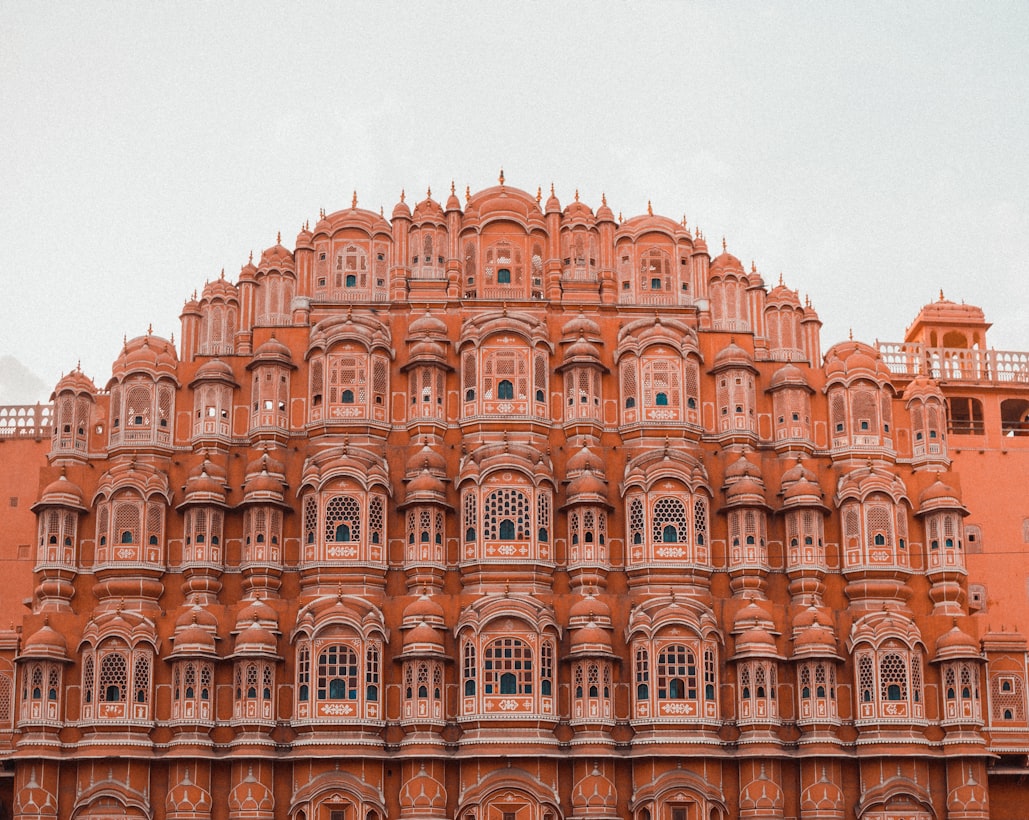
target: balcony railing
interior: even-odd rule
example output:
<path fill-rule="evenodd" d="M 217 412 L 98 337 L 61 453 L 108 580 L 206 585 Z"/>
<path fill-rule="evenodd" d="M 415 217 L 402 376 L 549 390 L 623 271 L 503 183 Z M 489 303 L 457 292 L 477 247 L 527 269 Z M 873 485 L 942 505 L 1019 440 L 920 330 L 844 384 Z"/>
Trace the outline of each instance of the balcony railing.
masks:
<path fill-rule="evenodd" d="M 38 404 L 32 405 L 16 405 L 0 406 L 0 437 L 27 437 L 40 438 L 47 437 L 51 435 L 53 405 Z"/>
<path fill-rule="evenodd" d="M 1029 352 L 936 347 L 929 347 L 919 343 L 876 342 L 877 347 L 885 363 L 892 373 L 911 378 L 921 375 L 953 381 L 984 381 L 998 383 L 1029 383 Z"/>

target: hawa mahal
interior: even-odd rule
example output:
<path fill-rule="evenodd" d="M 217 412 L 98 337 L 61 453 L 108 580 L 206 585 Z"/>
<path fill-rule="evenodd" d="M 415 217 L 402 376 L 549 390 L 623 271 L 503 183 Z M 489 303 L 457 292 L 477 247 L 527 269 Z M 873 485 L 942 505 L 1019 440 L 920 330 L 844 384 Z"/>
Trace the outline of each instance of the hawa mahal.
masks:
<path fill-rule="evenodd" d="M 304 226 L 291 249 L 278 241 L 231 279 L 216 278 L 184 304 L 178 343 L 149 333 L 127 341 L 100 386 L 77 368 L 57 383 L 50 406 L 0 408 L 3 593 L 0 610 L 0 799 L 3 818 L 195 820 L 976 820 L 1025 817 L 1029 725 L 1026 698 L 1029 549 L 1029 355 L 990 350 L 982 310 L 942 298 L 922 308 L 899 343 L 841 341 L 822 353 L 818 313 L 780 280 L 774 288 L 722 247 L 713 256 L 701 232 L 653 212 L 629 218 L 505 185 L 395 207 L 389 219 L 354 203 Z"/>

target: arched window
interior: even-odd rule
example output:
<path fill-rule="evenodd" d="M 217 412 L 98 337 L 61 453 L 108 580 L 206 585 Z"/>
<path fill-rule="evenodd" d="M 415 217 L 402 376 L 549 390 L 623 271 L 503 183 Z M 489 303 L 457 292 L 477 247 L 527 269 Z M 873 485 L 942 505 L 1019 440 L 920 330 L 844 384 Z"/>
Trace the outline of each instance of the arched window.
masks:
<path fill-rule="evenodd" d="M 349 646 L 333 644 L 322 649 L 318 655 L 317 678 L 317 697 L 319 701 L 338 700 L 358 700 L 358 677 L 359 673 L 357 655 Z"/>
<path fill-rule="evenodd" d="M 487 644 L 483 652 L 483 694 L 528 695 L 533 694 L 533 653 L 530 646 L 517 638 L 498 638 Z"/>

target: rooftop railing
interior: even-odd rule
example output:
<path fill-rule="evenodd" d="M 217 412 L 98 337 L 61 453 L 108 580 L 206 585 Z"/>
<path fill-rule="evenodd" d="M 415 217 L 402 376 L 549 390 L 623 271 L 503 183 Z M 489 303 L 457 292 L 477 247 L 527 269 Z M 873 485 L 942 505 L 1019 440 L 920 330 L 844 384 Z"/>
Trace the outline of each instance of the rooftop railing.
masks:
<path fill-rule="evenodd" d="M 14 405 L 0 406 L 0 438 L 21 437 L 43 438 L 51 436 L 53 406 L 48 404 L 38 404 L 32 405 Z"/>
<path fill-rule="evenodd" d="M 955 381 L 982 381 L 1000 383 L 1029 383 L 1029 352 L 936 347 L 929 347 L 919 343 L 876 342 L 876 345 L 887 367 L 896 375 L 911 378 L 921 375 L 936 379 Z"/>

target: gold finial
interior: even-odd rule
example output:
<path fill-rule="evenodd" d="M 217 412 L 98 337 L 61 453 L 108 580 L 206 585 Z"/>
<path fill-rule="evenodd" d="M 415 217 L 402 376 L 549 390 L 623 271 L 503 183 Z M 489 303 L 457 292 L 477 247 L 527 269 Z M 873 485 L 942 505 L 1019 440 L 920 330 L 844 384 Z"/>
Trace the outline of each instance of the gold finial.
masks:
<path fill-rule="evenodd" d="M 498 179 L 500 185 L 504 187 L 505 181 L 505 177 L 504 172 L 502 167 L 501 167 Z"/>
<path fill-rule="evenodd" d="M 281 245 L 281 231 L 277 231 L 277 244 Z"/>
<path fill-rule="evenodd" d="M 602 205 L 606 206 L 607 204 L 606 197 L 606 193 L 602 192 Z"/>
<path fill-rule="evenodd" d="M 406 193 L 404 189 L 402 189 L 400 196 L 400 202 L 403 203 L 405 202 Z"/>
<path fill-rule="evenodd" d="M 623 222 L 623 215 L 621 211 L 619 213 L 618 220 L 619 222 Z"/>
<path fill-rule="evenodd" d="M 648 199 L 648 205 L 647 207 L 648 215 L 653 215 L 653 210 L 651 200 Z"/>
<path fill-rule="evenodd" d="M 944 293 L 942 287 L 939 292 L 939 299 L 941 302 L 944 301 Z"/>
<path fill-rule="evenodd" d="M 451 195 L 455 195 L 455 183 L 453 179 L 452 179 L 451 183 L 450 190 Z"/>
<path fill-rule="evenodd" d="M 471 196 L 470 195 L 470 186 L 466 185 L 465 197 L 466 199 L 466 204 L 471 201 L 470 200 Z"/>
<path fill-rule="evenodd" d="M 427 198 L 431 199 L 432 195 L 431 188 L 431 186 L 427 186 Z"/>
<path fill-rule="evenodd" d="M 152 327 L 152 323 L 148 324 L 147 335 L 152 335 L 153 331 Z"/>
<path fill-rule="evenodd" d="M 353 192 L 352 201 L 352 209 L 356 209 L 358 201 L 357 193 L 355 189 Z"/>
<path fill-rule="evenodd" d="M 575 191 L 574 198 L 575 202 L 579 202 L 580 197 L 578 188 L 576 188 Z"/>
<path fill-rule="evenodd" d="M 727 252 L 727 244 L 725 236 L 723 234 L 722 241 L 723 252 Z"/>
<path fill-rule="evenodd" d="M 536 195 L 536 199 L 537 205 L 539 205 L 541 201 L 542 197 L 542 193 L 541 186 L 538 186 Z"/>

